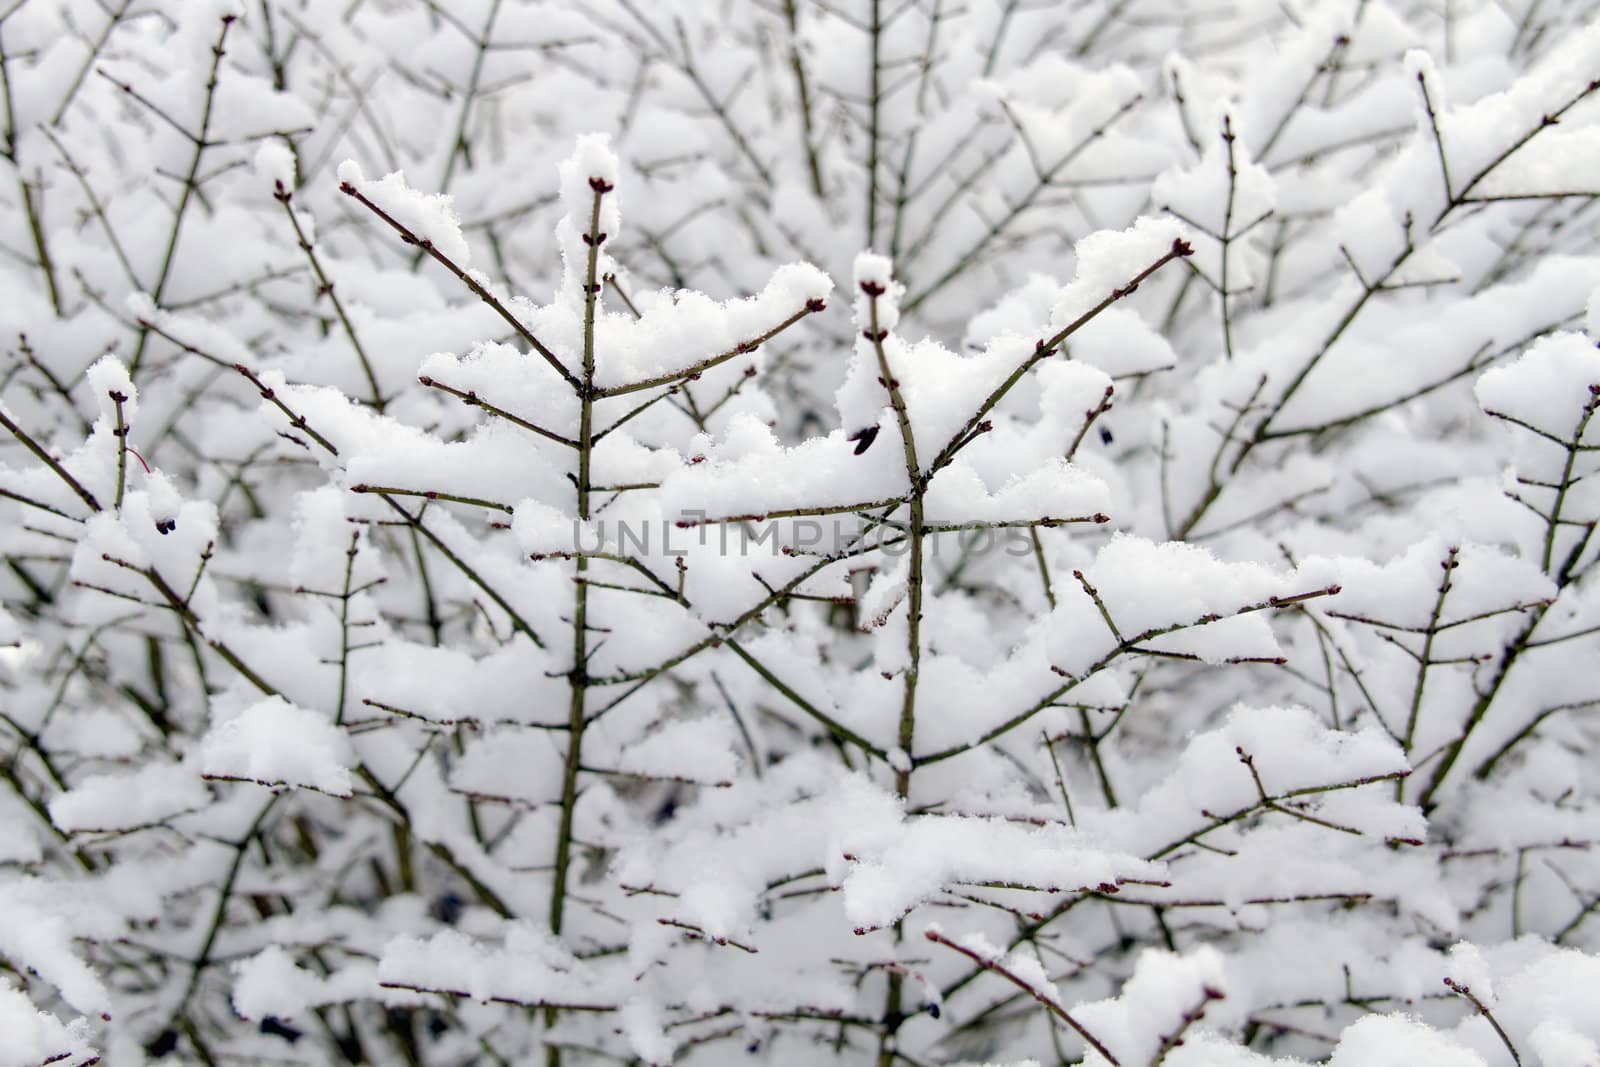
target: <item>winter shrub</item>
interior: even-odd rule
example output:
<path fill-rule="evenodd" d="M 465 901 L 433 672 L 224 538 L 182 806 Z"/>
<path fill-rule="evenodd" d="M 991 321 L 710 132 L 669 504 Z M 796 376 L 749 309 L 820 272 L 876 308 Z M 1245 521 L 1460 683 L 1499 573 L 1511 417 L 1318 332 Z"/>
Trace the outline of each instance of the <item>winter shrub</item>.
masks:
<path fill-rule="evenodd" d="M 1600 20 L 1589 2 L 1025 3 L 1021 0 L 698 2 L 12 0 L 0 14 L 4 107 L 0 525 L 0 1065 L 185 1063 L 1066 1065 L 1600 1065 L 1599 544 Z"/>

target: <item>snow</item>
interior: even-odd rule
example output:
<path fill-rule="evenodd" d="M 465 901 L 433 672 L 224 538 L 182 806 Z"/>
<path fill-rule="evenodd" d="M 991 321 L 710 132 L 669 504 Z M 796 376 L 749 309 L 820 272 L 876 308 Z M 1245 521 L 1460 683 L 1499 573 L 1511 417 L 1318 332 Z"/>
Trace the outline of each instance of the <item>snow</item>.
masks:
<path fill-rule="evenodd" d="M 43 857 L 43 848 L 36 834 L 25 824 L 18 820 L 7 820 L 0 823 L 0 863 L 22 865 L 37 864 Z"/>
<path fill-rule="evenodd" d="M 1582 951 L 1554 946 L 1538 937 L 1528 937 L 1480 952 L 1471 981 L 1457 972 L 1457 953 L 1452 953 L 1450 972 L 1459 984 L 1470 985 L 1473 995 L 1485 1002 L 1519 1049 L 1535 1048 L 1544 1064 L 1574 1067 L 1591 1061 L 1600 1041 L 1600 1020 L 1593 1011 L 1593 992 L 1600 977 L 1600 959 Z M 1453 1035 L 1491 1064 L 1505 1047 L 1486 1019 L 1474 1011 L 1460 1021 Z"/>
<path fill-rule="evenodd" d="M 1469 988 L 1480 1000 L 1492 1007 L 1496 999 L 1495 990 L 1489 964 L 1478 947 L 1468 942 L 1460 942 L 1450 947 L 1449 964 L 1450 976 L 1458 985 Z"/>
<path fill-rule="evenodd" d="M 461 932 L 446 930 L 427 939 L 401 938 L 386 946 L 378 965 L 378 982 L 383 985 L 450 991 L 478 1001 L 501 999 L 524 1004 L 550 1003 L 572 1005 L 608 1003 L 616 996 L 618 982 L 605 980 L 552 940 L 548 934 L 523 923 L 507 927 L 502 947 L 481 946 Z"/>
<path fill-rule="evenodd" d="M 607 199 L 619 181 L 620 164 L 607 136 L 602 134 L 589 134 L 578 137 L 572 154 L 559 165 L 561 197 L 568 216 L 574 219 L 588 219 L 597 193 L 602 196 L 600 233 L 616 234 L 620 218 L 614 198 Z M 595 182 L 611 188 L 595 189 Z"/>
<path fill-rule="evenodd" d="M 202 742 L 198 766 L 206 777 L 254 782 L 271 787 L 304 787 L 349 798 L 352 786 L 350 767 L 353 757 L 347 737 L 321 714 L 294 706 L 280 696 L 271 696 L 248 706 L 236 716 L 212 728 Z"/>
<path fill-rule="evenodd" d="M 631 296 L 642 315 L 637 319 L 627 314 L 609 314 L 596 323 L 597 366 L 595 383 L 603 389 L 617 389 L 648 380 L 676 376 L 712 357 L 747 350 L 751 359 L 759 350 L 747 346 L 795 315 L 804 317 L 810 304 L 820 305 L 832 290 L 832 281 L 822 272 L 809 264 L 791 263 L 777 268 L 755 296 L 721 302 L 699 293 L 684 290 L 635 293 Z M 637 404 L 639 397 L 626 396 L 618 403 Z"/>
<path fill-rule="evenodd" d="M 1083 238 L 1075 246 L 1077 269 L 1073 281 L 1063 288 L 1051 310 L 1050 329 L 1058 332 L 1132 281 L 1136 276 L 1172 250 L 1174 243 L 1184 236 L 1185 230 L 1176 221 L 1141 217 L 1125 232 L 1101 231 Z"/>
<path fill-rule="evenodd" d="M 559 779 L 562 768 L 561 755 L 546 733 L 507 727 L 490 727 L 473 734 L 463 744 L 464 751 L 451 769 L 449 783 L 452 790 L 476 797 L 504 799 L 533 806 L 548 799 L 549 782 Z"/>
<path fill-rule="evenodd" d="M 107 1017 L 112 1013 L 113 997 L 99 973 L 80 957 L 75 939 L 85 936 L 105 936 L 111 927 L 102 908 L 84 889 L 65 883 L 24 876 L 0 885 L 0 913 L 7 917 L 0 925 L 0 952 L 14 969 L 28 972 L 53 988 L 65 1003 L 81 1013 Z M 6 1009 L 15 1017 L 22 1017 L 15 999 L 7 998 Z"/>
<path fill-rule="evenodd" d="M 119 832 L 160 824 L 177 815 L 201 809 L 210 803 L 210 793 L 194 768 L 184 764 L 150 763 L 129 774 L 96 775 L 85 778 L 71 789 L 52 798 L 49 804 L 50 819 L 63 832 Z"/>
<path fill-rule="evenodd" d="M 708 784 L 726 784 L 737 775 L 739 761 L 735 751 L 740 743 L 734 726 L 729 717 L 721 715 L 665 723 L 639 741 L 623 748 L 617 768 L 625 773 L 648 777 L 670 778 L 684 776 Z"/>
<path fill-rule="evenodd" d="M 287 1021 L 306 1016 L 312 999 L 296 987 L 315 977 L 296 965 L 287 951 L 280 946 L 273 945 L 236 965 L 232 1000 L 235 1010 L 246 1020 L 274 1017 Z"/>
<path fill-rule="evenodd" d="M 842 883 L 846 917 L 859 928 L 876 928 L 890 925 L 913 907 L 951 885 L 1003 881 L 1019 883 L 1046 894 L 1117 883 L 1120 878 L 1160 878 L 1160 868 L 1116 850 L 1102 848 L 1094 841 L 1060 826 L 1033 827 L 1000 820 L 951 816 L 923 816 L 909 819 L 889 833 L 881 831 L 853 835 L 847 846 L 853 861 Z"/>
<path fill-rule="evenodd" d="M 1488 1061 L 1444 1035 L 1407 1016 L 1392 1014 L 1366 1016 L 1356 1021 L 1344 1031 L 1328 1067 L 1404 1067 L 1424 1063 L 1434 1067 L 1487 1067 Z"/>
<path fill-rule="evenodd" d="M 368 180 L 358 162 L 346 159 L 337 169 L 338 181 L 352 186 L 366 198 L 462 269 L 467 269 L 470 259 L 469 247 L 461 231 L 461 224 L 448 195 L 425 193 L 409 187 L 402 171 L 393 171 L 380 179 Z"/>
<path fill-rule="evenodd" d="M 1255 708 L 1239 704 L 1220 727 L 1189 738 L 1174 768 L 1133 803 L 1132 807 L 1095 815 L 1087 825 L 1137 854 L 1150 854 L 1211 823 L 1207 812 L 1222 816 L 1255 808 L 1264 789 L 1269 797 L 1307 795 L 1320 804 L 1335 804 L 1328 818 L 1381 837 L 1410 838 L 1426 834 L 1425 823 L 1416 809 L 1388 802 L 1371 787 L 1355 804 L 1341 804 L 1328 789 L 1345 784 L 1400 774 L 1409 769 L 1404 752 L 1383 731 L 1373 728 L 1351 732 L 1330 730 L 1304 708 Z M 1252 894 L 1258 881 L 1270 886 L 1277 874 L 1266 870 L 1250 878 Z M 1245 892 L 1238 868 L 1229 868 L 1233 893 Z"/>
<path fill-rule="evenodd" d="M 1222 283 L 1222 241 L 1229 240 L 1229 292 L 1248 289 L 1252 279 L 1244 263 L 1249 244 L 1235 239 L 1276 208 L 1276 184 L 1269 170 L 1253 160 L 1237 132 L 1238 125 L 1230 114 L 1231 147 L 1220 124 L 1216 128 L 1200 131 L 1205 146 L 1202 158 L 1190 167 L 1174 167 L 1160 174 L 1150 188 L 1152 199 L 1205 236 L 1195 237 L 1196 256 L 1191 262 L 1217 285 Z"/>
<path fill-rule="evenodd" d="M 508 343 L 488 342 L 474 345 L 464 357 L 448 352 L 435 352 L 425 357 L 417 369 L 419 375 L 461 392 L 478 394 L 502 409 L 543 428 L 570 438 L 577 436 L 578 402 L 543 360 L 529 360 L 528 353 Z"/>
<path fill-rule="evenodd" d="M 1237 1022 L 1238 1011 L 1229 1009 L 1228 992 L 1231 988 L 1222 954 L 1205 945 L 1185 955 L 1159 950 L 1147 950 L 1139 954 L 1133 974 L 1117 998 L 1075 1006 L 1073 1015 L 1124 1063 L 1143 1063 L 1155 1061 L 1164 1037 L 1185 1030 L 1184 1015 L 1199 1011 L 1206 1024 L 1214 1026 Z M 1085 1058 L 1085 1067 L 1100 1067 L 1109 1061 L 1092 1049 Z"/>
<path fill-rule="evenodd" d="M 1061 459 L 1054 459 L 1020 476 L 1010 477 L 996 492 L 990 492 L 970 465 L 958 463 L 945 470 L 934 480 L 926 498 L 926 521 L 956 525 L 1044 520 L 1073 520 L 1096 522 L 1112 507 L 1108 486 L 1094 475 Z"/>
<path fill-rule="evenodd" d="M 1064 346 L 1074 361 L 1080 361 L 1115 378 L 1147 374 L 1170 369 L 1176 365 L 1177 357 L 1170 342 L 1135 312 L 1111 306 L 1079 329 Z M 1047 364 L 1042 371 L 1053 369 L 1061 364 Z"/>
<path fill-rule="evenodd" d="M 1433 620 L 1439 628 L 1452 628 L 1491 611 L 1503 611 L 1549 599 L 1556 592 L 1553 584 L 1532 563 L 1489 546 L 1473 544 L 1452 545 L 1438 535 L 1417 542 L 1401 556 L 1381 564 L 1355 558 L 1328 562 L 1340 574 L 1341 593 L 1313 609 L 1359 619 L 1371 619 L 1395 626 L 1423 629 Z M 1450 588 L 1441 605 L 1439 588 L 1448 575 Z M 1447 573 L 1445 563 L 1453 558 L 1454 564 Z M 1439 616 L 1434 620 L 1435 605 L 1439 605 Z M 1453 651 L 1446 645 L 1440 654 Z"/>
<path fill-rule="evenodd" d="M 249 348 L 223 323 L 207 320 L 191 314 L 176 313 L 168 309 L 158 308 L 150 294 L 135 291 L 129 294 L 124 301 L 125 310 L 133 318 L 151 323 L 165 332 L 223 362 L 254 367 L 260 362 Z"/>
<path fill-rule="evenodd" d="M 86 373 L 101 418 L 110 430 L 116 426 L 118 402 L 112 394 L 121 395 L 122 418 L 125 425 L 132 425 L 138 412 L 138 392 L 128 374 L 126 366 L 115 355 L 107 354 L 91 365 Z"/>
<path fill-rule="evenodd" d="M 359 961 L 346 965 L 325 976 L 298 965 L 283 945 L 271 945 L 233 965 L 234 979 L 231 998 L 234 1009 L 242 1017 L 249 1020 L 277 1019 L 283 1022 L 307 1022 L 314 1008 L 356 997 L 378 995 L 377 968 L 372 962 Z"/>
<path fill-rule="evenodd" d="M 44 1063 L 61 1064 L 78 1067 L 98 1061 L 98 1054 L 91 1044 L 89 1023 L 81 1019 L 65 1024 L 34 1006 L 24 993 L 12 987 L 9 983 L 0 986 L 0 1031 L 7 1035 L 0 1049 L 0 1067 L 36 1067 Z"/>
<path fill-rule="evenodd" d="M 636 996 L 629 999 L 620 1009 L 620 1017 L 624 1033 L 632 1050 L 648 1064 L 669 1064 L 675 1059 L 675 1045 L 665 1034 L 659 1008 L 644 996 Z"/>
<path fill-rule="evenodd" d="M 346 513 L 347 497 L 330 485 L 299 494 L 295 500 L 293 525 L 294 549 L 287 577 L 298 587 L 336 594 L 344 590 L 347 577 L 351 589 L 358 589 L 384 576 L 378 552 L 372 544 L 363 540 L 351 541 L 359 528 L 351 524 Z M 357 550 L 353 560 L 350 554 L 353 547 Z"/>
<path fill-rule="evenodd" d="M 713 519 L 742 515 L 763 515 L 788 507 L 826 508 L 893 498 L 905 492 L 906 478 L 903 455 L 893 446 L 898 433 L 887 414 L 876 446 L 861 454 L 842 431 L 791 447 L 782 446 L 770 428 L 753 418 L 742 416 L 731 421 L 722 440 L 704 448 L 709 460 L 674 473 L 662 486 L 662 500 L 667 513 Z"/>
<path fill-rule="evenodd" d="M 875 253 L 865 252 L 857 256 L 854 266 L 855 300 L 855 321 L 865 329 L 875 318 L 879 331 L 893 332 L 898 325 L 900 316 L 899 303 L 905 292 L 905 287 L 894 279 L 892 263 L 887 257 Z"/>
<path fill-rule="evenodd" d="M 254 165 L 256 173 L 277 188 L 288 191 L 295 190 L 296 161 L 293 153 L 282 141 L 268 139 L 262 142 L 254 158 Z M 358 173 L 357 181 L 361 180 Z"/>
<path fill-rule="evenodd" d="M 1545 1022 L 1538 1025 L 1529 1035 L 1528 1042 L 1544 1067 L 1582 1067 L 1600 1060 L 1600 1043 L 1576 1031 L 1568 1024 L 1556 1022 Z"/>
<path fill-rule="evenodd" d="M 1452 160 L 1452 174 L 1475 176 L 1490 167 L 1505 149 L 1519 142 L 1527 129 L 1540 129 L 1544 115 L 1551 115 L 1583 93 L 1594 76 L 1592 57 L 1600 48 L 1600 26 L 1590 23 L 1563 37 L 1538 66 L 1505 91 L 1491 94 L 1440 117 L 1440 128 Z M 1533 190 L 1554 192 L 1568 189 L 1573 181 L 1593 181 L 1600 158 L 1593 150 L 1593 137 L 1578 133 L 1546 138 L 1546 128 L 1506 159 L 1515 172 L 1534 180 Z M 1508 185 L 1496 167 L 1491 178 L 1473 191 L 1477 195 L 1503 195 L 1529 187 Z M 1570 157 L 1565 153 L 1581 142 L 1589 148 Z"/>
<path fill-rule="evenodd" d="M 778 763 L 758 784 L 745 777 L 726 790 L 702 791 L 685 825 L 637 842 L 620 855 L 614 875 L 625 884 L 648 883 L 677 895 L 669 914 L 703 930 L 709 937 L 750 939 L 766 884 L 818 866 L 826 868 L 834 885 L 848 874 L 852 864 L 843 858 L 864 836 L 886 839 L 903 817 L 893 796 L 860 776 L 843 774 L 812 755 Z"/>
<path fill-rule="evenodd" d="M 1593 402 L 1593 387 L 1600 384 L 1600 350 L 1591 339 L 1581 334 L 1561 332 L 1539 339 L 1513 362 L 1485 372 L 1477 381 L 1476 396 L 1485 411 L 1511 417 L 1564 440 L 1570 439 L 1584 406 Z M 1591 425 L 1585 437 L 1586 442 L 1600 434 L 1600 426 Z"/>
<path fill-rule="evenodd" d="M 0 950 L 0 1061 L 141 1063 L 190 1020 L 218 1063 L 337 1060 L 342 1019 L 414 1010 L 435 1059 L 538 1063 L 555 1042 L 616 1062 L 730 1061 L 1099 1063 L 1049 1012 L 1073 1010 L 1124 1064 L 1215 1067 L 1507 1063 L 1505 1042 L 1447 975 L 1485 1000 L 1529 1067 L 1597 1067 L 1595 663 L 1599 278 L 1588 199 L 1600 181 L 1599 30 L 1578 4 L 1345 4 L 1148 5 L 1126 19 L 1077 3 L 886 4 L 876 34 L 839 6 L 659 3 L 601 16 L 572 5 L 149 3 L 127 18 L 79 1 L 18 5 L 4 17 L 12 163 L 27 195 L 4 202 L 0 470 Z M 331 170 L 341 177 L 472 275 L 467 287 L 342 193 Z M 914 500 L 928 525 L 914 631 L 906 534 Z M 931 925 L 1026 987 L 915 935 Z M 338 307 L 294 238 L 313 239 Z M 246 18 L 214 53 L 224 11 Z M 294 226 L 269 193 L 294 188 Z"/>
<path fill-rule="evenodd" d="M 1283 574 L 1258 564 L 1225 564 L 1202 547 L 1174 542 L 1159 544 L 1119 533 L 1099 551 L 1092 565 L 1082 569 L 1086 580 L 1097 592 L 1116 628 L 1115 634 L 1081 582 L 1061 577 L 1056 582 L 1057 609 L 1050 616 L 1052 660 L 1058 670 L 1072 677 L 1080 674 L 1124 642 L 1148 634 L 1139 644 L 1216 663 L 1239 657 L 1274 657 L 1281 653 L 1265 617 L 1259 612 L 1237 614 L 1243 609 L 1267 604 L 1271 598 L 1293 596 L 1329 588 L 1331 575 L 1303 570 L 1298 574 Z"/>
<path fill-rule="evenodd" d="M 374 701 L 402 708 L 406 712 L 434 723 L 565 722 L 565 689 L 545 672 L 545 662 L 526 636 L 520 633 L 500 646 L 477 657 L 460 648 L 446 648 L 418 642 L 392 641 L 353 660 L 351 689 Z M 516 605 L 528 611 L 551 599 L 556 589 L 570 588 L 570 579 L 560 578 L 560 584 L 531 585 L 526 591 L 528 602 Z M 526 569 L 513 565 L 505 574 L 525 577 Z M 362 708 L 362 718 L 377 712 Z"/>

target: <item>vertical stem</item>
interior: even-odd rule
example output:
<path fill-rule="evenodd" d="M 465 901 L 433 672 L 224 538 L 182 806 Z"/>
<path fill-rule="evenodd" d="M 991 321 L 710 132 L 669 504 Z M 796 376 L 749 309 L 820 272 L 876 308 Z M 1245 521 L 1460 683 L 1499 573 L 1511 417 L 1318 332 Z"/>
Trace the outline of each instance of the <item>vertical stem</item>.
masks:
<path fill-rule="evenodd" d="M 236 15 L 228 14 L 221 17 L 221 30 L 212 50 L 213 54 L 198 131 L 194 134 L 194 149 L 183 183 L 157 280 L 150 294 L 153 302 L 158 306 L 172 270 L 185 216 L 199 185 L 199 170 L 205 151 L 210 146 L 209 131 L 227 35 Z M 150 331 L 141 327 L 136 347 L 128 366 L 130 378 L 135 376 L 141 364 Z"/>
<path fill-rule="evenodd" d="M 425 509 L 418 513 L 415 521 L 410 524 L 409 539 L 416 564 L 420 590 L 423 596 L 424 620 L 429 629 L 433 646 L 439 646 L 442 642 L 442 627 L 443 623 L 433 591 L 420 536 L 429 532 L 420 525 Z M 436 538 L 429 538 L 450 559 L 450 554 Z M 392 498 L 387 498 L 393 507 Z"/>
<path fill-rule="evenodd" d="M 1005 36 L 1018 6 L 1018 0 L 1007 0 L 1003 8 L 987 52 L 983 69 L 983 77 L 987 78 L 993 75 Z"/>
<path fill-rule="evenodd" d="M 351 650 L 349 610 L 352 597 L 352 584 L 355 560 L 358 552 L 359 531 L 352 534 L 346 554 L 346 564 L 340 600 L 340 643 L 339 674 L 335 710 L 335 725 L 342 724 L 345 716 L 347 695 L 349 659 Z"/>
<path fill-rule="evenodd" d="M 1452 545 L 1441 565 L 1443 575 L 1425 634 L 1421 653 L 1418 659 L 1418 672 L 1402 743 L 1403 749 L 1409 754 L 1412 749 L 1429 669 L 1433 664 L 1431 657 L 1435 638 L 1438 633 L 1445 600 L 1452 587 L 1452 572 L 1457 566 L 1458 549 Z M 1402 799 L 1404 781 L 1403 777 L 1395 782 L 1396 801 Z"/>
<path fill-rule="evenodd" d="M 1228 178 L 1228 189 L 1224 220 L 1220 235 L 1221 250 L 1219 280 L 1223 337 L 1226 358 L 1231 361 L 1234 357 L 1232 334 L 1229 282 L 1229 263 L 1230 243 L 1233 237 L 1231 230 L 1236 198 L 1237 172 L 1235 156 L 1235 136 L 1231 128 L 1231 115 L 1224 115 L 1222 136 L 1225 143 Z"/>
<path fill-rule="evenodd" d="M 888 332 L 880 327 L 878 301 L 885 291 L 876 281 L 863 281 L 860 286 L 869 298 L 869 338 L 874 347 L 882 382 L 886 389 L 899 426 L 909 486 L 908 502 L 910 513 L 908 591 L 908 657 L 898 739 L 899 746 L 909 760 L 914 740 L 916 690 L 920 661 L 920 632 L 923 584 L 924 497 L 926 485 L 920 469 L 912 426 L 898 381 L 893 375 L 883 344 Z M 910 766 L 907 762 L 905 769 L 896 771 L 896 789 L 902 798 L 909 794 Z"/>
<path fill-rule="evenodd" d="M 813 191 L 820 200 L 825 196 L 825 192 L 813 127 L 812 105 L 807 75 L 800 49 L 799 34 L 799 20 L 796 0 L 784 0 L 784 12 L 789 35 L 789 60 L 796 83 L 802 140 Z"/>
<path fill-rule="evenodd" d="M 906 671 L 898 740 L 899 746 L 909 761 L 914 743 L 915 721 L 915 702 L 920 663 L 920 625 L 922 620 L 924 515 L 921 487 L 915 489 L 910 504 L 910 557 L 908 581 L 908 645 L 909 661 Z M 905 769 L 896 773 L 896 791 L 902 797 L 908 797 L 911 768 L 908 761 Z"/>
<path fill-rule="evenodd" d="M 898 970 L 891 969 L 888 973 L 884 1027 L 880 1040 L 877 1067 L 894 1067 L 896 1053 L 894 1037 L 904 1020 L 904 1015 L 901 1007 L 904 981 L 903 976 Z M 903 921 L 897 921 L 895 925 L 895 936 L 897 944 L 903 939 Z"/>
<path fill-rule="evenodd" d="M 915 157 L 922 119 L 927 116 L 927 101 L 936 67 L 935 55 L 940 24 L 944 16 L 942 8 L 945 0 L 935 0 L 928 17 L 928 30 L 924 45 L 916 98 L 916 111 L 919 121 L 908 131 L 904 141 L 896 182 L 889 248 L 891 256 L 898 257 L 902 242 L 906 219 L 906 210 L 912 196 L 911 183 L 911 171 Z"/>
<path fill-rule="evenodd" d="M 1557 581 L 1558 585 L 1566 585 L 1568 573 L 1552 573 L 1556 535 L 1561 519 L 1568 491 L 1579 479 L 1574 477 L 1574 468 L 1589 424 L 1600 404 L 1600 393 L 1592 392 L 1583 409 L 1569 445 L 1547 525 L 1541 559 L 1541 569 Z M 1576 563 L 1576 557 L 1572 557 L 1568 566 Z"/>
<path fill-rule="evenodd" d="M 1096 738 L 1088 712 L 1085 708 L 1079 707 L 1080 725 L 1083 732 L 1084 742 L 1091 762 L 1101 783 L 1103 797 L 1106 801 L 1108 808 L 1117 808 L 1118 800 L 1099 748 L 1100 738 Z"/>
<path fill-rule="evenodd" d="M 9 79 L 8 56 L 0 43 L 0 89 L 3 89 L 5 122 L 4 147 L 0 152 L 17 170 L 19 190 L 31 237 L 34 244 L 37 263 L 44 276 L 52 307 L 59 316 L 62 312 L 62 303 L 53 265 L 45 237 L 40 203 L 36 203 L 33 188 L 24 175 L 18 153 L 16 121 L 12 87 Z M 43 187 L 39 185 L 41 201 Z"/>
<path fill-rule="evenodd" d="M 883 343 L 888 333 L 880 326 L 878 301 L 886 289 L 876 281 L 862 281 L 861 288 L 868 297 L 869 326 L 867 335 L 874 348 L 882 381 L 888 393 L 901 435 L 908 481 L 909 531 L 907 667 L 905 673 L 898 742 L 903 761 L 896 768 L 895 784 L 897 795 L 903 800 L 909 797 L 915 729 L 916 700 L 920 663 L 920 634 L 923 594 L 923 542 L 925 534 L 924 499 L 926 484 L 920 469 L 912 427 L 902 393 L 890 367 Z M 879 1046 L 878 1067 L 893 1067 L 895 1056 L 893 1038 L 905 1018 L 902 1002 L 904 975 L 892 969 L 888 975 L 882 1037 Z M 896 943 L 903 939 L 903 922 L 895 923 Z M 878 6 L 874 0 L 875 21 Z"/>
<path fill-rule="evenodd" d="M 1053 593 L 1050 574 L 1045 553 L 1037 527 L 1028 527 L 1036 562 L 1043 586 L 1043 592 L 1052 611 L 1056 606 L 1056 599 Z"/>
<path fill-rule="evenodd" d="M 869 115 L 866 205 L 866 248 L 875 247 L 878 203 L 878 176 L 880 149 L 880 122 L 882 83 L 882 39 L 881 0 L 872 0 L 870 30 L 871 55 L 870 70 Z"/>
<path fill-rule="evenodd" d="M 118 456 L 114 508 L 118 510 L 122 507 L 124 495 L 126 478 L 127 445 L 126 438 L 129 428 L 125 422 L 123 406 L 127 398 L 123 393 L 113 391 L 109 394 L 114 403 L 116 424 L 113 432 L 117 440 Z"/>
<path fill-rule="evenodd" d="M 466 89 L 462 94 L 462 101 L 451 149 L 438 186 L 439 192 L 448 192 L 458 161 L 463 159 L 471 166 L 471 150 L 467 140 L 467 129 L 473 108 L 479 98 L 481 80 L 491 38 L 502 0 L 494 0 L 486 17 L 481 35 L 474 43 L 476 50 Z"/>
<path fill-rule="evenodd" d="M 585 722 L 585 699 L 588 686 L 587 659 L 588 559 L 580 551 L 574 554 L 575 571 L 572 656 L 567 750 L 565 755 L 560 818 L 549 917 L 550 931 L 558 937 L 562 930 L 572 847 L 572 831 Z M 582 380 L 579 395 L 581 406 L 578 439 L 577 510 L 580 522 L 590 519 L 591 461 L 594 441 L 593 424 L 595 357 L 595 324 L 600 286 L 598 275 L 599 246 L 607 236 L 599 231 L 602 199 L 613 187 L 601 177 L 589 178 L 594 194 L 586 241 L 588 248 L 585 291 Z M 556 1045 L 546 1045 L 546 1067 L 561 1067 L 561 1050 Z M 555 1024 L 556 1011 L 547 1009 L 544 1016 L 547 1029 Z"/>
<path fill-rule="evenodd" d="M 292 204 L 293 192 L 280 182 L 275 182 L 274 196 L 282 205 L 295 233 L 298 245 L 306 255 L 317 279 L 317 296 L 327 296 L 354 351 L 371 393 L 373 409 L 382 415 L 386 403 L 378 383 L 373 366 L 345 309 L 335 290 L 333 281 L 328 277 L 312 244 L 300 223 Z"/>
<path fill-rule="evenodd" d="M 39 267 L 44 276 L 52 307 L 58 315 L 63 314 L 63 306 L 54 267 L 45 237 L 43 220 L 41 212 L 43 185 L 38 186 L 40 203 L 35 202 L 33 186 L 19 173 L 19 186 Z"/>
<path fill-rule="evenodd" d="M 227 916 L 227 910 L 251 843 L 263 829 L 267 819 L 283 795 L 275 793 L 265 801 L 238 842 L 231 842 L 234 852 L 217 893 L 217 897 L 199 951 L 190 962 L 189 974 L 168 1024 L 168 1029 L 188 1022 L 189 1005 L 198 988 L 203 973 L 215 962 L 212 953 Z"/>

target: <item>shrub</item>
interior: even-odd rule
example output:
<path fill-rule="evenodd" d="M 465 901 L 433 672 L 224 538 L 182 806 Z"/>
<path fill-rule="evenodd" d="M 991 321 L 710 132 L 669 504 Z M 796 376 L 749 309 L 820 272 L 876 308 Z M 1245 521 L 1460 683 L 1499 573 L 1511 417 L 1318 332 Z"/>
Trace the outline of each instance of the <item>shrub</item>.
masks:
<path fill-rule="evenodd" d="M 1593 1064 L 1600 1052 L 1594 754 L 1600 339 L 1600 37 L 1592 4 L 1191 8 L 860 0 L 831 5 L 439 3 L 109 5 L 21 0 L 1 15 L 8 354 L 0 378 L 1 641 L 0 1064 L 180 1062 L 1106 1064 Z"/>

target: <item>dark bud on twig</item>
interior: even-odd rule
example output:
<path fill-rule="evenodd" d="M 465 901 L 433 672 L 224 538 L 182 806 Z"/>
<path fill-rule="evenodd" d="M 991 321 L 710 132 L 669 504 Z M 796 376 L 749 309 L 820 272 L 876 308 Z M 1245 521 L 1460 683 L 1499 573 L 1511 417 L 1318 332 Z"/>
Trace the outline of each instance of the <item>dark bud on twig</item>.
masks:
<path fill-rule="evenodd" d="M 259 1023 L 259 1032 L 266 1035 L 280 1037 L 290 1044 L 294 1044 L 303 1036 L 300 1030 L 283 1022 L 274 1016 L 268 1016 Z"/>
<path fill-rule="evenodd" d="M 856 432 L 847 439 L 856 443 L 854 454 L 859 456 L 869 449 L 879 434 L 879 428 L 876 424 Z"/>
<path fill-rule="evenodd" d="M 147 1056 L 154 1058 L 161 1058 L 169 1054 L 177 1048 L 179 1041 L 179 1036 L 175 1030 L 168 1028 L 146 1043 L 144 1050 Z"/>

